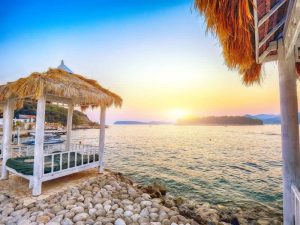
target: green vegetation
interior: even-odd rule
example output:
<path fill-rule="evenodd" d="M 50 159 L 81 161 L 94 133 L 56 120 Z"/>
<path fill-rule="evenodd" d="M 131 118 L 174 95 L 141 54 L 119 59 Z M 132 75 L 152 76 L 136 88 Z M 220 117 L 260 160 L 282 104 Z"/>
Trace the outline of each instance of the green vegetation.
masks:
<path fill-rule="evenodd" d="M 60 123 L 65 126 L 67 122 L 67 114 L 68 110 L 65 108 L 59 106 L 47 104 L 46 108 L 46 112 L 45 116 L 46 122 L 55 123 Z M 74 109 L 73 118 L 73 125 L 77 126 L 80 125 L 95 125 L 95 123 L 89 120 L 89 118 L 83 113 L 79 111 L 75 110 Z M 18 118 L 19 114 L 28 115 L 36 115 L 36 103 L 24 103 L 24 105 L 22 109 L 18 110 L 15 111 L 15 115 L 14 116 Z"/>

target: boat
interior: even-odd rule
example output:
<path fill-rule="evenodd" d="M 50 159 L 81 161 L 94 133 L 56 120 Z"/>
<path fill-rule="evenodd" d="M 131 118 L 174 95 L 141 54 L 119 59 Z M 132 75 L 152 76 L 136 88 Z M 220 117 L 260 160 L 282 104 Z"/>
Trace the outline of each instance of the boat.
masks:
<path fill-rule="evenodd" d="M 64 142 L 65 140 L 62 139 L 58 136 L 54 136 L 52 135 L 48 136 L 46 135 L 44 139 L 44 145 L 60 144 Z M 34 138 L 23 142 L 21 143 L 24 145 L 35 145 L 35 140 Z"/>
<path fill-rule="evenodd" d="M 66 135 L 66 131 L 62 130 L 47 130 L 46 132 L 45 130 L 45 135 L 52 135 L 50 134 L 55 135 Z M 30 132 L 30 135 L 35 136 L 35 131 L 31 131 L 33 132 Z"/>

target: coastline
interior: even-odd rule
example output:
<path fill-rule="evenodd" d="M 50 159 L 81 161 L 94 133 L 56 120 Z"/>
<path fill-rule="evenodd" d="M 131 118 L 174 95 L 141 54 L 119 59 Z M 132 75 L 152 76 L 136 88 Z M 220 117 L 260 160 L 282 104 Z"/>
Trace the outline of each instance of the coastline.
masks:
<path fill-rule="evenodd" d="M 262 208 L 255 208 L 246 210 L 236 207 L 227 207 L 220 205 L 212 205 L 208 203 L 200 203 L 185 199 L 179 196 L 175 197 L 168 194 L 166 188 L 158 183 L 148 186 L 139 185 L 120 173 L 106 171 L 105 174 L 96 174 L 95 171 L 91 174 L 87 173 L 84 182 L 77 181 L 76 185 L 65 189 L 61 189 L 56 193 L 49 195 L 42 199 L 30 197 L 32 201 L 23 202 L 22 198 L 16 198 L 7 191 L 0 190 L 0 224 L 21 224 L 26 225 L 43 224 L 54 225 L 89 224 L 108 225 L 141 224 L 164 225 L 189 224 L 193 225 L 202 224 L 218 225 L 239 224 L 258 224 L 262 225 L 273 224 L 281 224 L 282 219 L 282 215 L 271 215 Z"/>

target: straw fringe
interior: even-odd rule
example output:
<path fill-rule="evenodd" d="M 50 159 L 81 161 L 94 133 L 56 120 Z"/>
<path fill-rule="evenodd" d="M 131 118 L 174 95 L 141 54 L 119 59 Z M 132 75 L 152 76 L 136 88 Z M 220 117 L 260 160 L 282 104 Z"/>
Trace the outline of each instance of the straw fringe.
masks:
<path fill-rule="evenodd" d="M 42 73 L 33 73 L 29 76 L 25 78 L 21 78 L 16 81 L 0 86 L 0 101 L 5 101 L 9 98 L 17 98 L 17 106 L 21 106 L 24 99 L 29 98 L 37 100 L 41 97 L 43 93 L 60 97 L 71 99 L 74 103 L 78 105 L 83 109 L 90 107 L 106 106 L 107 107 L 114 105 L 117 107 L 121 107 L 122 103 L 122 99 L 116 94 L 102 87 L 94 80 L 88 79 L 80 75 L 74 74 L 70 74 L 63 70 L 59 69 L 50 69 L 46 72 Z"/>
<path fill-rule="evenodd" d="M 231 69 L 237 70 L 243 77 L 244 83 L 249 85 L 255 82 L 259 83 L 261 80 L 261 65 L 256 63 L 255 59 L 254 38 L 254 22 L 250 6 L 254 6 L 252 0 L 195 0 L 195 6 L 205 17 L 207 27 L 207 31 L 211 32 L 217 36 L 221 45 L 223 48 L 223 55 L 227 66 Z"/>

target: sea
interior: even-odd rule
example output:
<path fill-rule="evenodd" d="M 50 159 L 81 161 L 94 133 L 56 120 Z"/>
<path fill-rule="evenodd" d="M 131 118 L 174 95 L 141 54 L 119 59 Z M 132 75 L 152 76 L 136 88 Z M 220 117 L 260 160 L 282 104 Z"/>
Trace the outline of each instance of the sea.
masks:
<path fill-rule="evenodd" d="M 106 129 L 105 150 L 105 158 L 106 168 L 126 175 L 139 184 L 146 185 L 156 182 L 164 184 L 171 195 L 184 197 L 194 201 L 205 202 L 248 208 L 263 207 L 280 214 L 282 210 L 282 164 L 281 147 L 280 126 L 276 125 L 252 126 L 187 126 L 165 125 L 113 125 Z M 99 130 L 75 130 L 72 134 L 72 142 L 85 144 L 98 145 Z"/>

